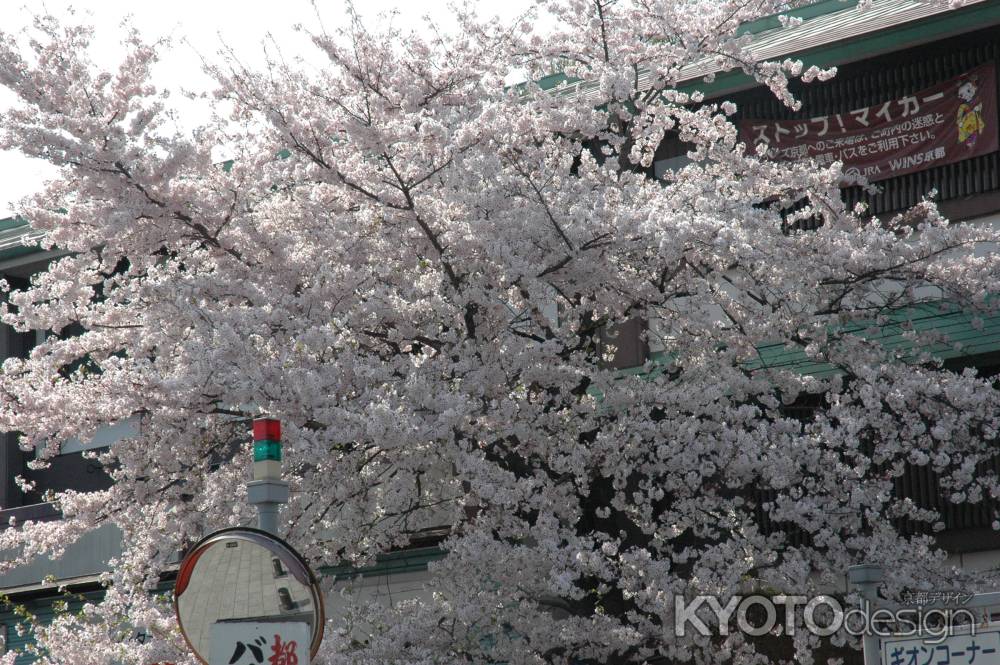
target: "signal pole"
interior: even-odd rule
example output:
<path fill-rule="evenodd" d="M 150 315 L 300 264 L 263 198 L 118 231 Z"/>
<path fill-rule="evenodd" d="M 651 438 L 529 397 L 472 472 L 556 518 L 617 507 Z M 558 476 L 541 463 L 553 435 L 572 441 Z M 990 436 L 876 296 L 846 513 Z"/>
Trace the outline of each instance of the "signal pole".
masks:
<path fill-rule="evenodd" d="M 254 457 L 253 481 L 247 483 L 248 501 L 257 508 L 259 529 L 278 537 L 278 512 L 281 504 L 287 503 L 289 496 L 288 483 L 282 480 L 282 452 L 280 420 L 269 418 L 256 418 L 253 422 Z"/>

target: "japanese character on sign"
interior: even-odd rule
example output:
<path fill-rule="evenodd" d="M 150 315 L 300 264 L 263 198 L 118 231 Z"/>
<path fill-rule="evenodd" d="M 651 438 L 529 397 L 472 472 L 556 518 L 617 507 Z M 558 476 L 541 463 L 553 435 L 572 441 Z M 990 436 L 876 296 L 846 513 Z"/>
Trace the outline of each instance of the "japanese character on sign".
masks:
<path fill-rule="evenodd" d="M 800 145 L 782 149 L 781 154 L 786 158 L 800 158 L 808 156 L 808 150 L 809 146 L 805 143 Z"/>
<path fill-rule="evenodd" d="M 266 640 L 263 636 L 259 636 L 255 640 L 245 643 L 242 641 L 237 641 L 232 655 L 229 661 L 229 665 L 237 665 L 244 654 L 249 651 L 254 659 L 254 663 L 260 664 L 264 662 L 264 653 L 261 647 L 266 644 Z"/>
<path fill-rule="evenodd" d="M 870 125 L 869 120 L 868 122 L 869 108 L 868 107 L 860 109 L 854 110 L 850 112 L 859 123 L 866 127 Z"/>
<path fill-rule="evenodd" d="M 977 652 L 981 651 L 984 655 L 997 652 L 995 648 L 989 648 L 989 649 L 979 646 L 973 638 L 970 646 L 965 650 L 971 653 L 968 661 L 968 665 L 972 665 L 976 658 Z M 959 655 L 957 651 L 955 655 Z"/>
<path fill-rule="evenodd" d="M 913 96 L 905 96 L 896 103 L 902 107 L 902 111 L 901 113 L 903 117 L 918 113 L 920 108 L 917 98 Z"/>
<path fill-rule="evenodd" d="M 267 646 L 267 640 L 261 635 L 251 641 L 237 641 L 232 655 L 229 660 L 228 665 L 261 665 L 265 662 L 264 657 L 265 653 L 262 647 Z M 293 640 L 282 642 L 280 634 L 275 634 L 273 643 L 269 646 L 272 653 L 267 660 L 272 665 L 298 665 L 298 657 L 296 652 L 297 642 Z M 252 661 L 242 658 L 248 654 Z"/>
<path fill-rule="evenodd" d="M 876 117 L 881 117 L 887 122 L 891 122 L 892 118 L 889 109 L 891 102 L 885 102 L 877 112 L 875 113 Z"/>
<path fill-rule="evenodd" d="M 279 634 L 275 634 L 272 649 L 273 654 L 269 658 L 270 665 L 298 665 L 298 658 L 296 652 L 296 641 L 286 641 L 283 645 Z"/>

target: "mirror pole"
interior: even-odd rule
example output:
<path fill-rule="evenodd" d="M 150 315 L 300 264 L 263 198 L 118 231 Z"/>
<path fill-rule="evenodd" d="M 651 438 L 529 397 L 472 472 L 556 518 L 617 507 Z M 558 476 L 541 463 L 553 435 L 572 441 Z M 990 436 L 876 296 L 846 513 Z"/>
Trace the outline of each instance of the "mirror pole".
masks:
<path fill-rule="evenodd" d="M 247 483 L 248 501 L 258 509 L 258 528 L 273 535 L 278 535 L 278 513 L 281 504 L 287 503 L 289 495 L 288 483 L 281 479 L 282 450 L 280 420 L 267 418 L 257 418 L 253 422 L 254 456 L 253 481 Z"/>

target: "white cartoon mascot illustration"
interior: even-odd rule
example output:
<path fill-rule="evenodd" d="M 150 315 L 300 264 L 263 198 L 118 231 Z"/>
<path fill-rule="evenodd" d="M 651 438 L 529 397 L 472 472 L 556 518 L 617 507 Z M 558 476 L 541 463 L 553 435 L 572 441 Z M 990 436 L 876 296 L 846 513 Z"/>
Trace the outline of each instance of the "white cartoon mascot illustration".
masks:
<path fill-rule="evenodd" d="M 959 83 L 957 95 L 962 100 L 957 110 L 958 142 L 966 145 L 970 150 L 974 148 L 976 142 L 980 135 L 985 129 L 985 123 L 982 117 L 983 102 L 978 98 L 978 76 L 972 75 L 963 78 Z"/>

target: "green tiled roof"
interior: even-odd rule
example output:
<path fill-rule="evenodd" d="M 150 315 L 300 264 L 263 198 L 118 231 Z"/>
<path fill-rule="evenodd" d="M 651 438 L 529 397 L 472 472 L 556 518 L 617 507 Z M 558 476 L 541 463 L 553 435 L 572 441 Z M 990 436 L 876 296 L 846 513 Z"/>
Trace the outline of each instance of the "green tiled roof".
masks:
<path fill-rule="evenodd" d="M 916 360 L 921 353 L 928 353 L 942 360 L 951 360 L 1000 350 L 1000 312 L 978 317 L 980 326 L 973 325 L 973 315 L 947 303 L 926 303 L 896 312 L 885 325 L 868 328 L 858 325 L 843 331 L 879 342 L 887 351 L 895 352 L 896 357 L 903 362 Z M 753 368 L 787 369 L 818 377 L 828 376 L 838 371 L 834 366 L 808 357 L 801 348 L 791 348 L 781 343 L 758 346 L 759 359 L 749 365 Z M 943 335 L 946 340 L 926 346 L 915 347 L 914 343 L 906 334 L 908 330 L 918 334 L 935 333 Z"/>
<path fill-rule="evenodd" d="M 12 229 L 21 228 L 27 226 L 27 222 L 21 218 L 15 217 L 11 217 L 7 218 L 0 218 L 0 232 L 8 231 Z"/>
<path fill-rule="evenodd" d="M 42 234 L 30 228 L 26 220 L 18 217 L 0 219 L 0 261 L 2 261 L 42 250 L 33 242 L 39 238 Z"/>
<path fill-rule="evenodd" d="M 855 62 L 977 30 L 1000 23 L 1000 0 L 966 0 L 966 6 L 953 10 L 948 8 L 948 3 L 937 0 L 876 0 L 871 8 L 863 11 L 854 8 L 805 20 L 800 26 L 784 29 L 772 29 L 755 36 L 753 50 L 760 57 L 771 60 L 792 57 L 802 60 L 804 67 L 818 66 L 823 68 Z M 712 67 L 690 67 L 690 82 L 681 87 L 687 91 L 698 90 L 710 97 L 760 85 L 738 69 L 720 73 L 709 83 L 700 80 Z"/>
<path fill-rule="evenodd" d="M 791 57 L 802 59 L 805 66 L 827 67 L 863 60 L 877 55 L 900 50 L 1000 23 L 1000 0 L 966 0 L 965 6 L 952 10 L 944 0 L 875 0 L 869 9 L 858 9 L 856 0 L 824 0 L 745 24 L 740 30 L 753 35 L 750 49 L 760 59 L 773 60 Z M 719 73 L 713 58 L 682 69 L 682 79 L 689 81 L 680 88 L 688 92 L 698 90 L 711 97 L 759 85 L 739 69 Z M 596 84 L 592 82 L 568 80 L 559 74 L 553 74 L 537 82 L 545 89 L 563 85 L 566 94 L 587 97 L 595 94 Z M 780 16 L 790 16 L 803 19 L 801 25 L 785 28 L 781 27 Z M 648 87 L 651 83 L 650 74 L 640 74 L 639 87 Z M 717 74 L 709 84 L 701 79 L 708 74 Z"/>
<path fill-rule="evenodd" d="M 756 34 L 772 29 L 781 28 L 781 17 L 785 16 L 804 19 L 809 19 L 856 7 L 858 0 L 822 0 L 801 7 L 790 9 L 780 13 L 768 16 L 743 24 L 736 34 Z"/>

